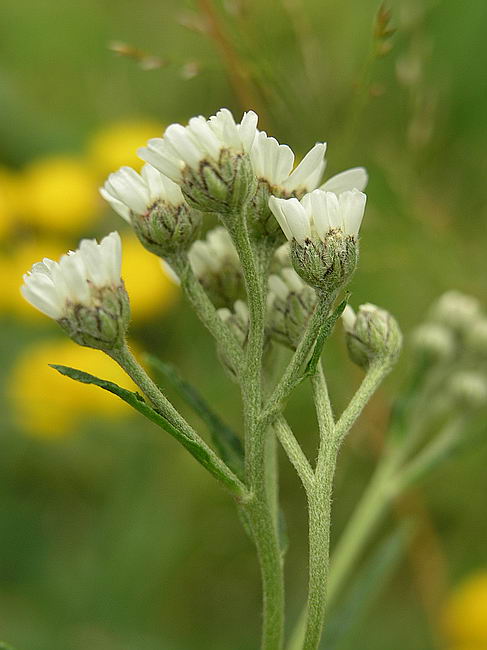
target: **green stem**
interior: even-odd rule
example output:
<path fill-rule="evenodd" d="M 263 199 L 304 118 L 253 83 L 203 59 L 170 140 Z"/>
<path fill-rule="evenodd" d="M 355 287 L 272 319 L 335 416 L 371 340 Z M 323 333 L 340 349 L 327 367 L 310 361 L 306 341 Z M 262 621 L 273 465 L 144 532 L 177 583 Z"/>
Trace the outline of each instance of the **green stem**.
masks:
<path fill-rule="evenodd" d="M 382 360 L 378 360 L 371 363 L 363 380 L 359 388 L 336 424 L 336 433 L 339 443 L 345 437 L 361 414 L 364 408 L 383 380 L 392 368 L 391 364 Z"/>
<path fill-rule="evenodd" d="M 221 319 L 203 287 L 193 272 L 190 264 L 187 259 L 182 261 L 179 258 L 171 260 L 171 265 L 180 278 L 181 284 L 187 298 L 191 304 L 202 323 L 206 327 L 222 349 L 226 358 L 235 364 L 237 373 L 243 364 L 243 355 L 242 350 L 237 340 L 231 331 Z"/>
<path fill-rule="evenodd" d="M 283 403 L 288 397 L 299 381 L 302 375 L 303 367 L 310 354 L 321 327 L 328 314 L 331 305 L 336 295 L 330 296 L 320 296 L 314 312 L 309 321 L 306 329 L 290 362 L 266 404 L 261 416 L 262 420 L 272 421 L 273 419 L 281 409 Z"/>
<path fill-rule="evenodd" d="M 194 430 L 163 394 L 132 354 L 127 344 L 125 342 L 122 348 L 111 352 L 109 356 L 115 360 L 141 390 L 156 410 L 162 415 L 174 426 L 182 431 L 199 445 L 207 454 L 212 464 L 208 469 L 217 478 L 242 502 L 248 501 L 249 495 L 245 486 L 229 468 Z M 217 471 L 211 471 L 213 467 Z"/>
<path fill-rule="evenodd" d="M 319 427 L 320 439 L 318 457 L 313 487 L 308 496 L 309 506 L 309 580 L 306 622 L 303 649 L 308 650 L 316 650 L 319 645 L 323 628 L 327 598 L 331 519 L 331 509 L 333 482 L 339 445 L 325 378 L 320 362 L 317 373 L 312 377 L 313 393 Z"/>
<path fill-rule="evenodd" d="M 254 251 L 244 224 L 240 223 L 238 228 L 232 234 L 243 268 L 250 317 L 249 330 L 244 365 L 241 375 L 241 385 L 244 408 L 245 434 L 245 467 L 246 481 L 253 496 L 253 500 L 246 508 L 247 513 L 260 564 L 263 588 L 263 613 L 262 650 L 280 650 L 283 640 L 284 618 L 284 582 L 279 540 L 269 489 L 266 443 L 266 435 L 269 430 L 268 424 L 260 421 L 263 394 L 262 377 L 262 364 L 265 330 L 265 293 L 267 281 L 266 267 L 269 261 L 261 250 Z"/>
<path fill-rule="evenodd" d="M 311 490 L 314 480 L 314 474 L 311 466 L 302 449 L 288 424 L 283 416 L 279 416 L 275 421 L 274 426 L 277 436 L 291 463 L 294 467 L 307 493 Z"/>
<path fill-rule="evenodd" d="M 309 511 L 309 580 L 306 625 L 303 650 L 316 650 L 319 646 L 323 628 L 327 596 L 329 565 L 330 531 L 331 527 L 331 510 L 333 483 L 338 449 L 330 441 L 317 472 L 314 486 L 308 497 Z"/>

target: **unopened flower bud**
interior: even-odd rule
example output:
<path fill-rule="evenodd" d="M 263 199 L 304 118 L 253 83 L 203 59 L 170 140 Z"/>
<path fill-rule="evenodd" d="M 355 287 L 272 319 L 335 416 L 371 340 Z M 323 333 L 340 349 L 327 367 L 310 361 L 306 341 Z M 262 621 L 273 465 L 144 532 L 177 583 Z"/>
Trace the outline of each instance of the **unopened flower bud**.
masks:
<path fill-rule="evenodd" d="M 118 171 L 110 175 L 100 193 L 107 200 L 117 213 L 132 225 L 136 234 L 144 247 L 160 257 L 169 257 L 187 249 L 195 239 L 200 229 L 202 218 L 201 213 L 188 205 L 178 185 L 147 163 L 143 168 L 140 175 L 130 167 L 123 167 Z"/>
<path fill-rule="evenodd" d="M 120 276 L 121 260 L 121 242 L 118 233 L 113 232 L 102 240 L 99 245 L 95 240 L 82 240 L 79 249 L 64 255 L 58 263 L 46 258 L 33 266 L 31 272 L 24 276 L 24 284 L 21 289 L 23 296 L 35 307 L 58 322 L 71 338 L 80 345 L 103 350 L 109 352 L 118 348 L 123 344 L 130 316 L 129 300 Z"/>
<path fill-rule="evenodd" d="M 365 208 L 366 195 L 357 190 L 344 192 L 339 195 L 321 190 L 314 190 L 299 201 L 295 198 L 284 200 L 272 196 L 268 204 L 291 243 L 291 259 L 296 272 L 309 284 L 321 292 L 332 295 L 349 282 L 358 262 L 358 234 Z"/>
<path fill-rule="evenodd" d="M 268 328 L 270 336 L 276 341 L 293 349 L 297 347 L 307 323 L 316 306 L 317 298 L 315 290 L 304 282 L 293 269 L 288 267 L 281 269 L 279 273 L 270 275 L 269 280 L 268 309 Z"/>
<path fill-rule="evenodd" d="M 479 408 L 487 404 L 487 379 L 483 374 L 473 371 L 460 371 L 452 375 L 447 385 L 447 389 L 451 397 L 457 401 L 459 405 L 468 408 Z"/>
<path fill-rule="evenodd" d="M 230 236 L 224 227 L 220 226 L 208 232 L 206 239 L 194 242 L 188 254 L 192 270 L 207 292 L 210 298 L 216 307 L 231 307 L 235 301 L 243 297 L 244 293 L 243 275 L 238 255 Z"/>
<path fill-rule="evenodd" d="M 439 361 L 451 358 L 454 354 L 456 345 L 454 337 L 450 329 L 438 323 L 426 322 L 417 327 L 412 334 L 412 344 L 414 351 L 422 355 L 430 361 Z"/>
<path fill-rule="evenodd" d="M 186 127 L 179 124 L 170 125 L 166 130 L 163 137 L 151 139 L 145 147 L 139 150 L 139 156 L 181 186 L 183 193 L 190 204 L 197 209 L 206 212 L 217 212 L 223 215 L 232 215 L 240 210 L 254 195 L 256 188 L 256 179 L 252 167 L 249 153 L 256 134 L 257 115 L 251 111 L 244 114 L 241 124 L 236 124 L 231 111 L 222 108 L 218 113 L 207 120 L 201 116 L 192 118 Z"/>
<path fill-rule="evenodd" d="M 472 326 L 481 316 L 481 307 L 479 302 L 475 297 L 454 290 L 444 293 L 431 308 L 430 315 L 431 319 L 436 322 L 441 323 L 459 332 L 464 332 Z"/>
<path fill-rule="evenodd" d="M 402 335 L 396 320 L 390 313 L 370 303 L 360 306 L 357 314 L 348 304 L 342 315 L 343 324 L 346 334 L 347 345 L 351 359 L 359 366 L 366 368 L 373 362 L 378 361 L 393 364 L 397 359 L 400 353 L 402 345 Z"/>

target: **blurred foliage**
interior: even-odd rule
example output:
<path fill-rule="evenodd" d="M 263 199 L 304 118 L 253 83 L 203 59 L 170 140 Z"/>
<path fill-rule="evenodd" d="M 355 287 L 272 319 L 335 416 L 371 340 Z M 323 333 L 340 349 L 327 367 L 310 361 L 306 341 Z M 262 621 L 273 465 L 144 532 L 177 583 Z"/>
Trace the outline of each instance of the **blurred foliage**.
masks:
<path fill-rule="evenodd" d="M 487 237 L 484 180 L 487 170 L 485 0 L 392 0 L 378 15 L 379 1 L 247 0 L 169 2 L 114 0 L 72 2 L 3 0 L 0 30 L 0 269 L 2 273 L 0 349 L 3 417 L 0 462 L 0 633 L 3 640 L 21 650 L 252 650 L 257 642 L 260 602 L 258 574 L 250 544 L 241 530 L 231 503 L 184 452 L 154 428 L 115 405 L 116 399 L 58 376 L 46 363 L 65 363 L 128 386 L 102 356 L 59 339 L 56 327 L 19 300 L 20 276 L 43 255 L 57 257 L 84 236 L 96 236 L 125 225 L 103 205 L 96 192 L 105 175 L 123 164 L 137 165 L 134 150 L 169 123 L 227 106 L 237 113 L 252 107 L 260 113 L 263 127 L 300 153 L 322 139 L 329 141 L 329 174 L 360 163 L 370 169 L 369 206 L 363 228 L 361 266 L 352 284 L 352 303 L 371 301 L 392 310 L 407 333 L 438 294 L 451 287 L 485 298 Z M 426 596 L 487 562 L 485 507 L 487 446 L 481 440 L 478 447 L 437 471 L 422 486 L 430 526 L 441 542 L 410 556 L 358 631 L 362 650 L 409 649 L 484 650 L 487 641 L 459 631 L 481 629 L 486 605 L 482 579 L 453 598 L 446 629 L 438 602 Z M 237 392 L 218 369 L 212 343 L 152 257 L 127 232 L 124 244 L 124 274 L 133 305 L 132 333 L 137 346 L 175 364 L 234 429 L 240 427 Z M 370 407 L 341 457 L 335 499 L 335 538 L 342 529 L 370 473 L 387 419 L 388 398 L 408 362 L 406 353 L 402 365 Z M 289 526 L 289 616 L 298 613 L 305 590 L 305 518 L 298 483 L 283 458 L 282 493 Z M 361 376 L 348 362 L 338 333 L 325 352 L 335 408 L 340 411 Z M 313 450 L 315 425 L 304 386 L 290 403 L 289 418 L 305 433 L 304 446 Z M 448 575 L 438 575 L 427 567 L 443 567 L 447 557 Z M 168 394 L 184 410 L 169 385 Z"/>

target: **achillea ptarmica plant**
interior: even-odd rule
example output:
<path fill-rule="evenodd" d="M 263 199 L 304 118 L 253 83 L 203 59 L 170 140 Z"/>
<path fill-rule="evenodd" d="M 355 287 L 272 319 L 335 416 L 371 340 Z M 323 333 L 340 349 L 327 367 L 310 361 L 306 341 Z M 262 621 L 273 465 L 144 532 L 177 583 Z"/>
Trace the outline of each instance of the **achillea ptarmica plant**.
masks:
<path fill-rule="evenodd" d="M 253 172 L 249 154 L 256 134 L 257 116 L 252 110 L 244 114 L 241 121 L 238 125 L 229 109 L 222 109 L 207 120 L 202 116 L 191 118 L 186 127 L 180 124 L 172 124 L 166 130 L 162 138 L 150 139 L 146 146 L 138 151 L 140 157 L 152 165 L 179 185 L 188 201 L 193 207 L 205 212 L 217 212 L 223 215 L 228 215 L 240 210 L 254 195 L 256 187 L 256 180 Z"/>
<path fill-rule="evenodd" d="M 146 249 L 161 257 L 167 257 L 187 249 L 195 239 L 199 231 L 202 219 L 201 213 L 188 205 L 178 185 L 147 163 L 139 174 L 130 167 L 124 167 L 109 176 L 100 192 L 102 196 L 122 218 L 132 225 L 137 236 Z"/>
<path fill-rule="evenodd" d="M 399 356 L 402 346 L 402 335 L 396 320 L 390 313 L 370 303 L 366 303 L 360 306 L 356 314 L 351 306 L 347 305 L 342 315 L 343 324 L 346 334 L 347 345 L 351 359 L 358 365 L 365 368 L 375 362 L 393 365 Z"/>
<path fill-rule="evenodd" d="M 296 272 L 309 284 L 321 292 L 330 295 L 336 292 L 349 281 L 356 267 L 358 259 L 358 234 L 364 213 L 367 195 L 356 189 L 337 194 L 316 189 L 299 200 L 295 198 L 288 199 L 270 198 L 269 206 L 291 244 L 291 259 Z"/>
<path fill-rule="evenodd" d="M 58 263 L 47 258 L 41 262 L 34 264 L 30 272 L 24 275 L 24 282 L 21 291 L 26 300 L 46 315 L 57 321 L 73 340 L 81 345 L 107 351 L 120 347 L 124 340 L 130 316 L 129 300 L 121 277 L 121 241 L 117 232 L 113 232 L 98 243 L 94 240 L 82 240 L 78 249 L 63 256 Z"/>

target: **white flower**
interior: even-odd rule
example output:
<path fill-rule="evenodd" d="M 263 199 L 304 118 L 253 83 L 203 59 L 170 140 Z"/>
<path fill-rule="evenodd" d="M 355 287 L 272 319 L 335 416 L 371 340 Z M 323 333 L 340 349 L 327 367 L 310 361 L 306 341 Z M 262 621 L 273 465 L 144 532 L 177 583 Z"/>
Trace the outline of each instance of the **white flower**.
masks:
<path fill-rule="evenodd" d="M 193 271 L 198 278 L 203 278 L 208 274 L 218 274 L 224 268 L 236 267 L 234 269 L 240 269 L 240 263 L 237 251 L 228 232 L 224 227 L 219 226 L 208 232 L 205 241 L 201 240 L 196 241 L 189 250 L 188 257 Z"/>
<path fill-rule="evenodd" d="M 330 230 L 340 230 L 346 235 L 357 237 L 364 214 L 366 199 L 366 195 L 358 190 L 345 191 L 337 196 L 334 192 L 328 192 L 321 190 L 316 190 L 305 195 L 300 201 L 296 198 L 284 199 L 270 197 L 269 206 L 289 241 L 294 239 L 301 245 L 308 239 L 316 239 L 325 240 Z"/>
<path fill-rule="evenodd" d="M 69 307 L 76 305 L 93 306 L 97 299 L 96 290 L 106 288 L 118 288 L 121 284 L 121 242 L 118 232 L 112 232 L 98 243 L 94 240 L 82 240 L 78 250 L 69 252 L 60 259 L 59 263 L 46 258 L 41 262 L 34 264 L 31 271 L 24 275 L 24 283 L 20 290 L 27 301 L 46 315 L 56 320 L 62 319 L 66 314 Z"/>
<path fill-rule="evenodd" d="M 264 131 L 259 131 L 255 139 L 250 153 L 253 169 L 258 179 L 263 181 L 285 193 L 291 194 L 297 191 L 310 191 L 317 186 L 322 176 L 325 166 L 324 156 L 326 149 L 326 143 L 317 143 L 306 155 L 293 172 L 294 160 L 294 154 L 290 147 L 279 143 L 275 138 L 267 136 Z"/>
<path fill-rule="evenodd" d="M 425 322 L 417 327 L 414 331 L 412 337 L 412 345 L 415 350 L 437 360 L 441 360 L 451 358 L 455 351 L 455 339 L 451 330 L 442 324 L 429 322 Z"/>
<path fill-rule="evenodd" d="M 430 312 L 431 319 L 436 322 L 442 323 L 451 328 L 462 331 L 467 330 L 482 317 L 480 303 L 475 297 L 453 290 L 444 293 L 434 304 Z"/>
<path fill-rule="evenodd" d="M 255 139 L 251 151 L 252 166 L 258 179 L 266 182 L 279 192 L 286 194 L 309 192 L 317 188 L 322 178 L 326 165 L 325 155 L 326 149 L 326 143 L 316 143 L 299 164 L 293 169 L 295 156 L 290 147 L 279 143 L 275 138 L 267 136 L 264 131 L 259 131 Z M 361 190 L 365 189 L 368 178 L 366 170 L 362 167 L 356 167 L 340 173 L 327 180 L 319 189 L 339 194 L 345 191 L 355 189 Z"/>
<path fill-rule="evenodd" d="M 175 182 L 181 184 L 183 171 L 187 167 L 198 172 L 201 161 L 208 160 L 218 163 L 222 151 L 227 149 L 237 153 L 249 153 L 256 134 L 257 116 L 252 110 L 244 114 L 240 124 L 236 124 L 232 113 L 227 109 L 223 108 L 207 120 L 202 116 L 191 118 L 186 128 L 180 124 L 172 124 L 166 130 L 162 138 L 154 138 L 148 141 L 147 146 L 138 150 L 138 155 Z"/>
<path fill-rule="evenodd" d="M 368 175 L 366 169 L 362 167 L 354 167 L 339 173 L 331 177 L 320 186 L 319 189 L 337 194 L 355 189 L 361 191 L 362 191 L 366 188 L 368 181 Z"/>
<path fill-rule="evenodd" d="M 131 214 L 145 215 L 155 203 L 160 202 L 168 203 L 175 207 L 185 203 L 180 187 L 149 164 L 145 164 L 139 174 L 133 169 L 126 166 L 111 174 L 100 191 L 101 196 L 108 202 L 117 213 L 129 223 L 132 222 Z"/>
<path fill-rule="evenodd" d="M 485 405 L 487 401 L 487 380 L 484 375 L 478 372 L 465 370 L 454 373 L 449 379 L 447 387 L 451 395 L 455 398 L 462 404 L 467 407 L 474 408 L 478 408 Z"/>

